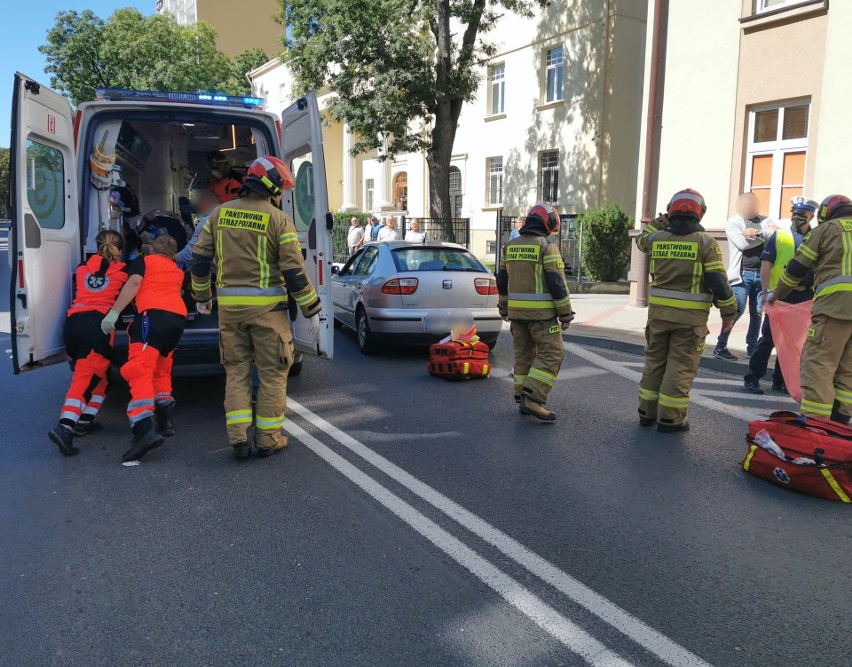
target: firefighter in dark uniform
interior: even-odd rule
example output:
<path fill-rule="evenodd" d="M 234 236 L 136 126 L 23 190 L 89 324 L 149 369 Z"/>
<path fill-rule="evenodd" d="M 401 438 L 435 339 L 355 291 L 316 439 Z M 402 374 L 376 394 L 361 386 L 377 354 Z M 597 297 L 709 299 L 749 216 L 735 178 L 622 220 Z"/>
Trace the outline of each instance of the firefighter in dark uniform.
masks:
<path fill-rule="evenodd" d="M 97 252 L 76 269 L 74 283 L 74 298 L 63 329 L 63 341 L 73 369 L 73 377 L 62 408 L 58 425 L 49 432 L 49 437 L 64 455 L 71 456 L 80 452 L 74 444 L 74 437 L 87 435 L 99 429 L 100 425 L 95 419 L 104 401 L 108 380 L 108 372 L 112 355 L 114 336 L 101 330 L 101 320 L 111 309 L 128 279 L 127 267 L 120 260 L 124 247 L 124 238 L 117 231 L 103 230 L 96 236 Z"/>
<path fill-rule="evenodd" d="M 778 283 L 767 299 L 769 303 L 786 298 L 807 275 L 809 270 L 813 271 L 815 289 L 811 323 L 802 356 L 801 375 L 803 394 L 801 411 L 804 415 L 831 419 L 848 425 L 852 408 L 852 200 L 842 195 L 833 195 L 824 200 L 818 210 L 819 225 L 807 235 L 781 275 Z"/>
<path fill-rule="evenodd" d="M 558 231 L 560 226 L 560 217 L 550 204 L 540 203 L 530 209 L 520 235 L 507 243 L 503 250 L 501 265 L 497 277 L 500 315 L 511 323 L 515 358 L 514 369 L 514 396 L 520 407 L 520 414 L 533 416 L 545 422 L 554 422 L 557 414 L 544 408 L 559 371 L 563 357 L 563 341 L 561 332 L 567 329 L 574 317 L 562 259 L 558 245 L 548 241 L 548 236 Z"/>
<path fill-rule="evenodd" d="M 321 302 L 306 272 L 302 253 L 294 223 L 279 207 L 284 191 L 294 187 L 293 177 L 287 165 L 273 156 L 257 158 L 250 168 L 240 198 L 214 209 L 204 224 L 193 251 L 192 290 L 199 313 L 209 314 L 212 306 L 211 266 L 216 257 L 216 289 L 219 317 L 221 360 L 226 372 L 225 415 L 227 434 L 236 459 L 246 459 L 251 453 L 247 430 L 254 424 L 254 443 L 258 456 L 267 457 L 282 451 L 289 444 L 281 431 L 284 425 L 288 373 L 294 358 L 294 348 L 287 307 L 288 295 L 310 322 L 310 332 L 316 337 L 320 326 Z M 252 411 L 252 370 L 256 367 L 259 378 L 256 409 Z"/>
<path fill-rule="evenodd" d="M 667 208 L 667 215 L 662 215 L 647 225 L 637 240 L 639 250 L 650 255 L 650 271 L 652 278 L 646 334 L 645 366 L 639 388 L 640 400 L 639 405 L 640 423 L 644 426 L 658 425 L 658 432 L 688 431 L 689 425 L 685 420 L 689 402 L 689 393 L 696 374 L 708 331 L 707 324 L 710 308 L 714 303 L 720 309 L 723 320 L 723 332 L 732 330 L 737 310 L 737 303 L 727 278 L 719 245 L 699 224 L 707 209 L 703 197 L 695 190 L 687 189 L 674 194 Z"/>

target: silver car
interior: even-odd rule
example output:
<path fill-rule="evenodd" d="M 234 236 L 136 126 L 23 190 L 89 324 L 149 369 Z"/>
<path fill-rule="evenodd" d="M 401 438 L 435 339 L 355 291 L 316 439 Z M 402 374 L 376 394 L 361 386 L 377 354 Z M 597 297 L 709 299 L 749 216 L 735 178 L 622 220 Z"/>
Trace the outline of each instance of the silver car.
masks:
<path fill-rule="evenodd" d="M 468 250 L 458 244 L 434 242 L 420 243 L 389 241 L 364 245 L 332 278 L 335 325 L 352 328 L 356 333 L 360 350 L 367 355 L 376 351 L 382 338 L 406 345 L 422 345 L 438 341 L 441 336 L 426 331 L 424 324 L 426 317 L 437 309 L 465 308 L 472 314 L 480 337 L 490 347 L 494 347 L 503 324 L 498 311 L 498 297 L 495 278 Z"/>

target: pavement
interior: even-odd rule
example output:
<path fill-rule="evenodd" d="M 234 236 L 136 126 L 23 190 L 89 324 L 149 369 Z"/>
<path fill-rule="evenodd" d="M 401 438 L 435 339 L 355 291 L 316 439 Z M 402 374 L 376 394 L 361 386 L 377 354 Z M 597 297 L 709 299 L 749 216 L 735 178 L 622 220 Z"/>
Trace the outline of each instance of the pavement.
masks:
<path fill-rule="evenodd" d="M 629 305 L 629 295 L 572 294 L 572 303 L 577 315 L 569 330 L 567 339 L 576 343 L 636 354 L 643 354 L 645 346 L 645 328 L 649 309 Z M 701 363 L 701 367 L 742 376 L 749 370 L 745 339 L 749 317 L 745 316 L 737 322 L 729 339 L 728 349 L 739 359 L 734 362 L 713 357 L 713 351 L 722 322 L 718 309 L 713 308 L 708 321 L 709 333 Z M 774 368 L 774 354 L 769 367 Z"/>

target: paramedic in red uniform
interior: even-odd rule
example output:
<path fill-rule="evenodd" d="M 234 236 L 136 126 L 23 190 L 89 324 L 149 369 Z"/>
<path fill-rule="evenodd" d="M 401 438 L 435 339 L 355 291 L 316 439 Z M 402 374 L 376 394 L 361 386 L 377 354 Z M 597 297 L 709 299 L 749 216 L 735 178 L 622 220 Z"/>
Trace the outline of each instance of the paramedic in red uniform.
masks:
<path fill-rule="evenodd" d="M 209 188 L 219 199 L 222 204 L 233 200 L 237 198 L 243 184 L 243 180 L 238 173 L 234 171 L 228 158 L 220 151 L 214 151 L 209 153 L 206 159 L 206 164 L 211 173 L 211 179 Z"/>
<path fill-rule="evenodd" d="M 73 368 L 73 377 L 62 408 L 58 425 L 49 432 L 49 437 L 65 456 L 77 455 L 80 451 L 74 444 L 74 437 L 87 435 L 101 427 L 94 420 L 104 400 L 107 386 L 107 377 L 113 345 L 113 336 L 101 331 L 101 320 L 111 309 L 128 278 L 124 262 L 119 261 L 124 247 L 123 238 L 118 232 L 106 230 L 96 236 L 97 253 L 76 269 L 74 284 L 74 298 L 63 329 L 64 344 Z"/>
<path fill-rule="evenodd" d="M 102 329 L 106 332 L 114 331 L 117 319 L 126 306 L 135 298 L 136 314 L 128 330 L 129 342 L 128 361 L 121 369 L 122 377 L 129 383 L 131 398 L 127 411 L 133 435 L 130 447 L 122 456 L 123 461 L 139 460 L 146 452 L 163 444 L 163 436 L 172 436 L 175 432 L 171 414 L 175 403 L 172 393 L 172 356 L 184 329 L 187 311 L 181 292 L 185 273 L 174 262 L 177 246 L 175 240 L 166 234 L 153 239 L 153 253 L 136 259 L 128 267 L 129 278 L 114 306 L 103 320 Z"/>

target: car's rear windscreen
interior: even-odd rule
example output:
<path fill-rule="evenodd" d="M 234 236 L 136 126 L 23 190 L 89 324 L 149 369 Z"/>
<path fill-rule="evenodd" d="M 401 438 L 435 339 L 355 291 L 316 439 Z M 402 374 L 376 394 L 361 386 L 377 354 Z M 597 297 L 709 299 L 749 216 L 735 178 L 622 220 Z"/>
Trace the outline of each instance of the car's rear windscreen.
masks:
<path fill-rule="evenodd" d="M 487 272 L 484 266 L 471 254 L 467 250 L 460 248 L 430 247 L 417 246 L 394 249 L 392 254 L 398 272 L 437 271 L 454 271 Z"/>

